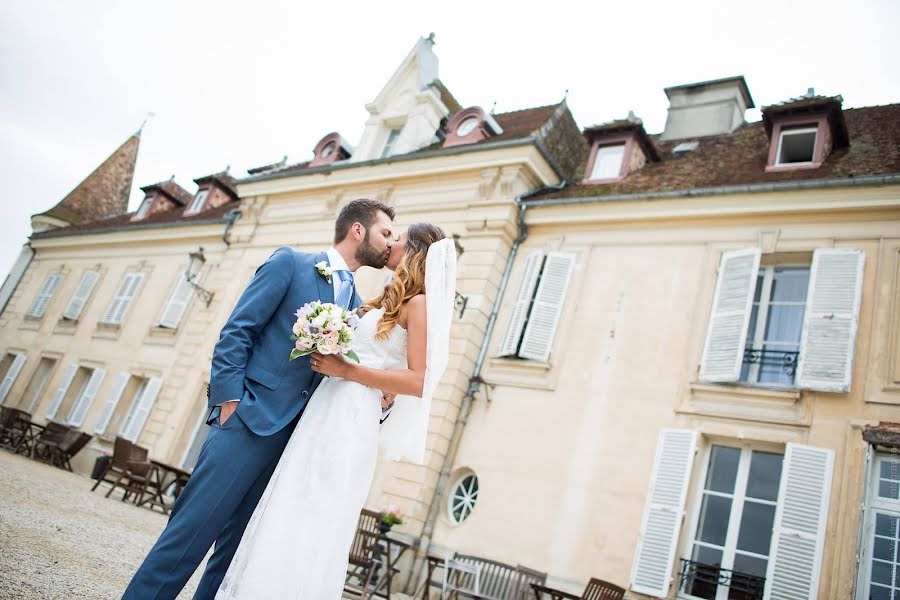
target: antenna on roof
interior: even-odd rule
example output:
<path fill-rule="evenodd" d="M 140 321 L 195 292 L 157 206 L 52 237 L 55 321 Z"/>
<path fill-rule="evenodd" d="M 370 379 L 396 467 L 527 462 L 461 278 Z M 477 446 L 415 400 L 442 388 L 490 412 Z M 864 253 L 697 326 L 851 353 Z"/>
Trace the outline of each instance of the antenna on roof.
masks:
<path fill-rule="evenodd" d="M 142 123 L 137 132 L 137 135 L 141 135 L 143 129 L 150 119 L 156 116 L 154 112 L 149 112 L 147 113 L 146 113 L 145 117 Z"/>
<path fill-rule="evenodd" d="M 496 104 L 497 106 L 497 102 L 498 101 L 494 100 L 491 107 L 490 114 L 495 114 Z"/>
<path fill-rule="evenodd" d="M 169 179 L 168 181 L 174 181 L 175 175 L 176 174 L 172 174 Z"/>
<path fill-rule="evenodd" d="M 569 90 L 567 87 L 564 91 L 564 96 L 562 101 L 565 102 L 567 98 L 569 91 Z"/>
<path fill-rule="evenodd" d="M 433 32 L 431 32 L 427 38 L 427 41 L 431 43 L 433 46 L 435 43 L 435 33 Z"/>

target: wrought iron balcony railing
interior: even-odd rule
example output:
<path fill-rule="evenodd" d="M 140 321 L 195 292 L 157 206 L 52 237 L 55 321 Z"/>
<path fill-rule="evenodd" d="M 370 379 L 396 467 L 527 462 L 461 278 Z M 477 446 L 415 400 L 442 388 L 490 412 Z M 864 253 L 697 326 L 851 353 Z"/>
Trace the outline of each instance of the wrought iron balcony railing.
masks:
<path fill-rule="evenodd" d="M 745 348 L 743 363 L 748 364 L 758 363 L 762 366 L 781 366 L 787 376 L 793 377 L 796 371 L 799 352 L 795 351 L 774 350 L 754 348 Z"/>
<path fill-rule="evenodd" d="M 765 586 L 765 578 L 686 559 L 681 559 L 682 565 L 679 584 L 681 591 L 696 597 L 712 600 L 716 598 L 719 586 L 723 586 L 729 589 L 727 596 L 729 600 L 762 600 Z"/>

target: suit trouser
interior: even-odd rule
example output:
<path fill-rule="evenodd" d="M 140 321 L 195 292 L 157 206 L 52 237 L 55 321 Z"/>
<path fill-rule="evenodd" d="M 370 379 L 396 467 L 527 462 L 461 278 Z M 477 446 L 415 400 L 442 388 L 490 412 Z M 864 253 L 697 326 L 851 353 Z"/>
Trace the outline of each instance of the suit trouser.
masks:
<path fill-rule="evenodd" d="M 175 502 L 166 527 L 132 579 L 123 596 L 123 600 L 172 600 L 178 595 L 214 542 L 215 548 L 194 596 L 194 600 L 212 600 L 216 594 L 251 516 L 296 425 L 297 419 L 275 434 L 268 436 L 259 436 L 250 431 L 235 411 L 223 426 L 214 422 L 202 449 L 196 466 L 188 482 Z"/>

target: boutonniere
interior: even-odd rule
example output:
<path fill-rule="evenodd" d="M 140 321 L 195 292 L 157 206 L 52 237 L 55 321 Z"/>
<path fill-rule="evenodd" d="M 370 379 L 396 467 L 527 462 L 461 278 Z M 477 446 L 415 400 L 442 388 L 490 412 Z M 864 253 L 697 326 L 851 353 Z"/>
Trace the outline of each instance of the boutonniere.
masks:
<path fill-rule="evenodd" d="M 315 267 L 319 274 L 324 277 L 327 283 L 331 285 L 332 279 L 332 275 L 335 270 L 324 261 L 321 261 L 317 263 L 316 262 Z"/>

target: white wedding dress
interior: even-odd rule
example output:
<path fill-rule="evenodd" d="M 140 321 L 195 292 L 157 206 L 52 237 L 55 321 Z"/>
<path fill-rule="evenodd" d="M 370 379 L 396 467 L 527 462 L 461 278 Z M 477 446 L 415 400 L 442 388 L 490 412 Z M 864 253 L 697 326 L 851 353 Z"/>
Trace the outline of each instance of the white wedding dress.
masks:
<path fill-rule="evenodd" d="M 310 399 L 253 514 L 215 599 L 219 600 L 338 600 L 342 594 L 349 554 L 360 515 L 372 483 L 381 438 L 382 453 L 390 458 L 422 462 L 431 395 L 447 363 L 450 318 L 455 280 L 455 250 L 440 241 L 430 247 L 426 264 L 426 299 L 428 323 L 425 384 L 422 398 L 398 397 L 385 425 L 381 426 L 381 391 L 350 381 L 332 377 L 323 380 Z M 383 309 L 372 309 L 360 319 L 352 346 L 364 366 L 381 369 L 406 369 L 407 333 L 401 326 L 395 326 L 384 341 L 374 338 Z"/>

